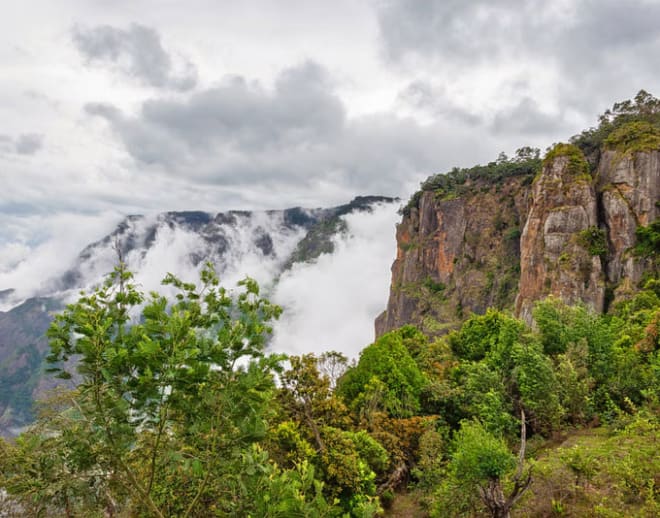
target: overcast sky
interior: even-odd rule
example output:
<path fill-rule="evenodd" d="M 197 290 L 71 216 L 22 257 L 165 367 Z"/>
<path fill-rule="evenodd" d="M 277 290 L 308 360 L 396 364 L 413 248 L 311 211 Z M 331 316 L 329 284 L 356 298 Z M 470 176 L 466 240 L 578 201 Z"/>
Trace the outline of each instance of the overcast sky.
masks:
<path fill-rule="evenodd" d="M 111 225 L 120 214 L 182 209 L 276 208 L 340 204 L 359 194 L 409 195 L 428 174 L 486 161 L 527 144 L 543 148 L 595 123 L 597 115 L 614 102 L 632 97 L 641 88 L 660 94 L 660 2 L 655 0 L 244 0 L 25 0 L 5 4 L 0 22 L 0 218 L 0 267 L 7 267 L 41 241 L 78 227 L 98 238 L 98 225 Z"/>

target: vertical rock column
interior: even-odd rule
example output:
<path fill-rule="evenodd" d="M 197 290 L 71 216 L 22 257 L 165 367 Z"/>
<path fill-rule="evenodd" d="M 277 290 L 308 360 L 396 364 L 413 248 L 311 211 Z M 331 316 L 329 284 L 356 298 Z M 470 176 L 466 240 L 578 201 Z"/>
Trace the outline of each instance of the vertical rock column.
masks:
<path fill-rule="evenodd" d="M 533 184 L 531 208 L 521 236 L 521 275 L 519 293 L 516 302 L 516 313 L 530 324 L 534 302 L 551 295 L 558 297 L 570 304 L 583 301 L 599 312 L 603 309 L 605 288 L 601 260 L 590 243 L 590 236 L 599 236 L 597 199 L 588 166 L 580 150 L 573 145 L 560 144 L 548 153 L 544 161 L 542 171 Z"/>
<path fill-rule="evenodd" d="M 612 150 L 605 150 L 602 155 L 599 165 L 597 177 L 598 190 L 601 194 L 603 220 L 608 229 L 609 241 L 608 261 L 606 272 L 608 281 L 614 289 L 615 300 L 634 290 L 648 267 L 644 259 L 635 256 L 630 252 L 636 241 L 635 232 L 638 226 L 647 226 L 660 216 L 660 210 L 657 205 L 660 198 L 660 151 L 648 151 L 632 153 L 623 153 Z"/>

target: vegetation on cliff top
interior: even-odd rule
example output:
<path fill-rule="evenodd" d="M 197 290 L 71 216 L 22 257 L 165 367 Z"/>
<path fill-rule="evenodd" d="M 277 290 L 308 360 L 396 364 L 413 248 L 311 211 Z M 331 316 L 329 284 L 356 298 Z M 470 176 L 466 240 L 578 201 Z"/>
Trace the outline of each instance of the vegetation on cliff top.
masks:
<path fill-rule="evenodd" d="M 637 152 L 655 150 L 660 149 L 660 125 L 654 125 L 646 121 L 641 120 L 627 123 L 612 131 L 604 141 L 604 144 L 606 148 L 615 150 L 624 154 L 631 154 Z"/>
<path fill-rule="evenodd" d="M 594 165 L 597 154 L 603 147 L 627 153 L 660 149 L 660 100 L 644 90 L 640 90 L 634 99 L 616 103 L 599 117 L 598 125 L 572 137 L 569 144 L 558 144 L 548 150 L 544 162 L 561 155 L 569 156 L 572 170 L 576 175 L 589 174 L 589 164 Z M 484 181 L 490 184 L 496 184 L 506 178 L 518 176 L 529 176 L 531 180 L 538 172 L 542 163 L 539 150 L 535 148 L 523 147 L 511 159 L 502 152 L 496 161 L 468 168 L 454 168 L 450 172 L 432 175 L 420 185 L 420 190 L 414 193 L 408 202 L 401 210 L 402 215 L 408 215 L 412 208 L 418 207 L 423 192 L 435 192 L 440 199 L 450 200 L 469 192 L 470 184 L 477 181 Z"/>
<path fill-rule="evenodd" d="M 604 145 L 610 148 L 618 148 L 623 145 L 623 151 L 636 142 L 642 142 L 642 150 L 647 150 L 649 145 L 653 144 L 652 149 L 658 149 L 657 142 L 653 137 L 660 128 L 660 100 L 644 90 L 640 90 L 633 99 L 615 103 L 611 109 L 607 109 L 599 118 L 598 125 L 582 132 L 571 138 L 571 142 L 581 149 L 585 155 L 591 159 Z"/>
<path fill-rule="evenodd" d="M 546 154 L 543 160 L 543 166 L 550 166 L 558 157 L 566 157 L 568 160 L 567 170 L 570 175 L 576 179 L 589 179 L 591 178 L 589 165 L 580 149 L 576 146 L 572 144 L 562 143 L 558 143 L 553 146 Z"/>
<path fill-rule="evenodd" d="M 454 168 L 450 172 L 433 175 L 421 184 L 421 189 L 414 194 L 402 210 L 402 214 L 407 215 L 413 207 L 418 207 L 422 192 L 434 192 L 439 198 L 449 199 L 460 196 L 470 191 L 470 186 L 478 182 L 483 182 L 490 185 L 495 185 L 507 178 L 526 176 L 531 180 L 539 169 L 541 162 L 539 148 L 524 147 L 517 150 L 515 156 L 510 158 L 505 153 L 501 153 L 496 161 L 483 165 L 477 165 L 470 168 Z"/>

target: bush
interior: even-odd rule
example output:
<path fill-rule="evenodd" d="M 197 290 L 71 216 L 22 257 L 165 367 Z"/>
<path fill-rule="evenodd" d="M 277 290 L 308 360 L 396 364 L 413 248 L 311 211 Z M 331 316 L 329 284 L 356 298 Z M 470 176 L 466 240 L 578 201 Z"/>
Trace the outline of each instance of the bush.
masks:
<path fill-rule="evenodd" d="M 629 154 L 637 152 L 655 150 L 660 149 L 660 128 L 646 121 L 635 121 L 626 124 L 616 129 L 605 139 L 604 144 L 606 148 L 615 150 L 622 153 Z"/>
<path fill-rule="evenodd" d="M 604 256 L 608 251 L 606 234 L 605 230 L 599 229 L 598 227 L 592 226 L 578 233 L 578 243 L 588 251 L 591 256 Z"/>
<path fill-rule="evenodd" d="M 514 177 L 527 177 L 531 180 L 540 168 L 541 163 L 539 149 L 524 146 L 516 151 L 516 156 L 511 159 L 502 152 L 497 160 L 484 165 L 477 165 L 470 168 L 454 168 L 449 172 L 431 176 L 421 184 L 421 190 L 416 192 L 402 210 L 402 214 L 408 215 L 413 207 L 418 207 L 422 192 L 434 192 L 442 199 L 452 199 L 467 193 L 466 182 L 482 181 L 489 185 L 497 185 L 507 178 Z"/>

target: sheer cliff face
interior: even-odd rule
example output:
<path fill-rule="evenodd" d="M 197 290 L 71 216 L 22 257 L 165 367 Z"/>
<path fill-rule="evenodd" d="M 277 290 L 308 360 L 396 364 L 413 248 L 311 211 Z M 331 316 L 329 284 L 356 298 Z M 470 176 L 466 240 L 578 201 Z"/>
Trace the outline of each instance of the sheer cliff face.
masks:
<path fill-rule="evenodd" d="M 529 209 L 530 191 L 526 185 L 530 178 L 518 177 L 507 179 L 497 186 L 480 181 L 466 184 L 462 195 L 439 198 L 432 192 L 424 192 L 419 202 L 397 227 L 397 256 L 392 267 L 392 281 L 388 308 L 376 321 L 376 335 L 409 323 L 418 324 L 426 333 L 439 333 L 470 312 L 482 313 L 489 306 L 504 307 L 511 305 L 516 293 L 519 274 L 519 243 L 520 227 Z"/>
<path fill-rule="evenodd" d="M 526 321 L 531 323 L 533 303 L 552 294 L 571 304 L 583 301 L 597 311 L 603 311 L 605 287 L 600 254 L 590 251 L 586 233 L 591 229 L 598 231 L 598 218 L 597 199 L 591 176 L 578 166 L 572 164 L 569 156 L 563 155 L 547 161 L 532 187 L 532 204 L 521 236 L 520 277 L 520 288 L 516 303 L 516 313 Z"/>
<path fill-rule="evenodd" d="M 598 190 L 601 194 L 602 216 L 602 223 L 608 232 L 609 250 L 606 268 L 607 279 L 613 288 L 616 297 L 623 297 L 639 283 L 643 274 L 650 266 L 647 262 L 631 254 L 629 250 L 635 243 L 635 229 L 641 225 L 648 225 L 660 216 L 660 210 L 657 204 L 660 199 L 660 152 L 654 151 L 622 156 L 613 151 L 606 151 L 601 159 L 596 177 Z"/>
<path fill-rule="evenodd" d="M 660 214 L 660 152 L 653 151 L 630 154 L 604 150 L 591 176 L 579 149 L 565 145 L 566 153 L 556 153 L 546 160 L 533 182 L 527 177 L 512 177 L 496 183 L 476 183 L 464 193 L 449 199 L 439 199 L 432 190 L 422 194 L 417 205 L 404 217 L 397 229 L 397 257 L 392 267 L 392 281 L 387 310 L 376 319 L 376 336 L 411 322 L 432 335 L 458 324 L 469 312 L 482 313 L 489 306 L 512 309 L 519 316 L 531 323 L 533 303 L 552 294 L 569 303 L 583 302 L 600 312 L 607 310 L 607 303 L 624 297 L 637 287 L 650 264 L 632 254 L 637 226 L 651 224 Z"/>

